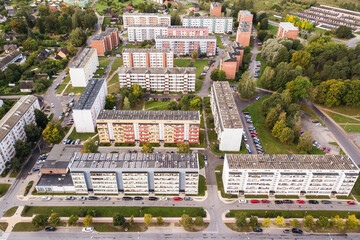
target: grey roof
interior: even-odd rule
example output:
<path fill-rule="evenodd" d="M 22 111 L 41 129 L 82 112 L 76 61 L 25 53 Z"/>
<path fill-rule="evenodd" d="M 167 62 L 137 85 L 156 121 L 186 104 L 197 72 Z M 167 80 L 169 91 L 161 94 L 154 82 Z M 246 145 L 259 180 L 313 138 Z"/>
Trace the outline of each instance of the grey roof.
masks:
<path fill-rule="evenodd" d="M 288 22 L 280 22 L 280 26 L 284 29 L 288 31 L 289 30 L 298 30 L 298 28 L 293 25 L 295 24 Z"/>
<path fill-rule="evenodd" d="M 233 18 L 231 17 L 211 17 L 202 16 L 198 17 L 183 17 L 183 19 L 215 19 L 213 20 L 218 19 L 224 19 L 231 20 L 232 22 Z"/>
<path fill-rule="evenodd" d="M 171 16 L 167 14 L 151 13 L 123 13 L 123 16 L 127 17 L 140 16 L 151 16 L 164 17 L 168 17 L 170 18 Z"/>
<path fill-rule="evenodd" d="M 199 40 L 203 39 L 207 39 L 216 40 L 216 36 L 158 36 L 157 35 L 156 40 L 161 39 L 177 39 L 175 40 L 179 39 L 179 40 L 183 39 L 187 39 L 191 40 L 195 39 Z"/>
<path fill-rule="evenodd" d="M 217 2 L 211 2 L 211 5 L 214 7 L 221 7 L 221 3 Z"/>
<path fill-rule="evenodd" d="M 18 46 L 15 44 L 7 44 L 9 45 L 4 45 L 3 49 L 6 51 L 9 50 L 14 50 L 18 49 Z"/>
<path fill-rule="evenodd" d="M 0 62 L 0 68 L 4 67 L 6 65 L 10 62 L 15 58 L 19 56 L 21 54 L 23 54 L 19 51 L 13 51 L 13 52 L 5 56 Z"/>
<path fill-rule="evenodd" d="M 102 78 L 96 79 L 98 78 L 93 78 L 92 80 L 91 78 L 86 87 L 75 106 L 74 109 L 75 110 L 91 109 L 101 88 L 106 80 L 107 79 Z"/>
<path fill-rule="evenodd" d="M 238 12 L 240 13 L 244 16 L 252 16 L 251 12 L 247 10 L 242 10 Z"/>
<path fill-rule="evenodd" d="M 21 98 L 20 99 L 6 114 L 0 121 L 0 141 L 4 140 L 3 139 L 15 125 L 30 107 L 34 102 L 38 100 L 36 96 L 30 95 L 28 95 Z"/>
<path fill-rule="evenodd" d="M 94 37 L 93 37 L 92 41 L 97 41 L 102 40 L 107 36 L 108 36 L 113 32 L 118 31 L 118 28 L 106 28 L 106 30 L 102 32 L 98 35 Z"/>
<path fill-rule="evenodd" d="M 136 24 L 132 24 L 130 25 L 129 23 L 128 28 L 166 28 L 169 26 L 167 25 L 162 24 L 154 25 L 150 25 Z"/>
<path fill-rule="evenodd" d="M 65 169 L 69 166 L 69 161 L 71 157 L 75 151 L 80 151 L 81 147 L 76 146 L 72 146 L 61 144 L 56 144 L 52 149 L 49 154 L 45 162 L 41 168 L 42 169 Z"/>
<path fill-rule="evenodd" d="M 155 53 L 154 52 L 158 53 L 159 52 L 165 53 L 169 53 L 172 51 L 169 49 L 163 49 L 147 48 L 123 48 L 123 53 L 128 53 L 126 52 L 133 53 L 138 53 L 147 52 L 151 52 Z"/>
<path fill-rule="evenodd" d="M 240 50 L 244 48 L 243 47 L 240 43 L 235 42 L 231 42 L 225 52 L 220 56 L 224 62 L 233 61 L 237 61 L 236 56 L 239 55 L 240 55 Z"/>
<path fill-rule="evenodd" d="M 96 53 L 96 49 L 92 48 L 85 48 L 83 52 L 77 57 L 69 64 L 69 68 L 83 68 L 89 60 L 91 56 L 92 56 L 95 51 Z"/>
<path fill-rule="evenodd" d="M 72 179 L 71 174 L 67 173 L 69 174 L 64 175 L 58 174 L 42 174 L 42 175 L 38 182 L 36 186 L 42 187 L 53 186 L 61 187 L 66 186 L 73 186 L 73 183 Z"/>
<path fill-rule="evenodd" d="M 114 171 L 120 168 L 124 171 L 132 169 L 164 168 L 183 169 L 189 168 L 190 169 L 198 169 L 198 161 L 197 154 L 193 153 L 178 154 L 176 153 L 163 154 L 147 153 L 146 154 L 140 153 L 85 153 L 75 152 L 71 159 L 70 170 L 72 172 L 86 168 L 95 169 L 99 169 L 107 171 Z"/>
<path fill-rule="evenodd" d="M 163 74 L 167 73 L 168 74 L 196 74 L 196 68 L 194 67 L 184 67 L 164 68 L 145 68 L 125 67 L 119 67 L 119 74 Z"/>
<path fill-rule="evenodd" d="M 120 119 L 123 120 L 179 120 L 196 120 L 200 121 L 200 111 L 154 111 L 132 110 L 101 110 L 97 119 L 98 120 Z"/>
<path fill-rule="evenodd" d="M 31 90 L 33 89 L 34 81 L 32 80 L 22 80 L 21 82 L 20 80 L 19 87 L 21 89 L 31 89 Z"/>
<path fill-rule="evenodd" d="M 321 8 L 326 10 L 330 10 L 340 13 L 348 14 L 360 17 L 360 13 L 358 12 L 345 9 L 334 7 L 326 5 L 319 5 L 321 6 L 316 6 L 317 8 Z"/>
<path fill-rule="evenodd" d="M 263 155 L 249 154 L 227 154 L 226 158 L 228 161 L 230 169 L 297 169 L 310 170 L 314 169 L 319 170 L 354 170 L 359 171 L 359 169 L 354 163 L 351 158 L 347 156 L 333 155 L 293 155 L 277 154 L 273 155 L 267 154 Z"/>
<path fill-rule="evenodd" d="M 196 26 L 187 26 L 175 25 L 171 25 L 173 26 L 168 26 L 168 29 L 178 29 L 176 28 L 185 29 L 204 29 L 208 30 L 208 27 Z"/>

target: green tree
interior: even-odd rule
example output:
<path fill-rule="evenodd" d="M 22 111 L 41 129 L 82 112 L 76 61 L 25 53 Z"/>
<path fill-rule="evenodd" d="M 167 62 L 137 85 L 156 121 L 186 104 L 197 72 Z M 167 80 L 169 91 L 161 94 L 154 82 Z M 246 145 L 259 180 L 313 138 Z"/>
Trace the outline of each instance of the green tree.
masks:
<path fill-rule="evenodd" d="M 70 41 L 75 47 L 79 47 L 83 45 L 85 43 L 86 39 L 86 35 L 84 31 L 80 28 L 77 28 L 71 32 L 70 37 Z"/>
<path fill-rule="evenodd" d="M 249 225 L 254 228 L 258 226 L 258 218 L 255 216 L 251 216 L 249 220 Z"/>
<path fill-rule="evenodd" d="M 147 226 L 151 225 L 152 221 L 152 217 L 154 217 L 150 214 L 144 214 L 144 221 Z"/>
<path fill-rule="evenodd" d="M 88 139 L 84 144 L 84 148 L 86 152 L 90 153 L 94 153 L 98 152 L 98 145 L 96 143 L 96 139 L 94 138 L 88 138 Z"/>
<path fill-rule="evenodd" d="M 313 145 L 312 140 L 311 131 L 305 131 L 302 137 L 299 138 L 299 142 L 297 146 L 298 151 L 307 152 L 309 153 L 312 149 Z"/>
<path fill-rule="evenodd" d="M 359 224 L 359 222 L 355 215 L 349 215 L 346 220 L 346 227 L 349 228 L 357 228 Z"/>
<path fill-rule="evenodd" d="M 192 59 L 195 60 L 198 58 L 198 52 L 196 51 L 195 50 L 192 54 Z"/>
<path fill-rule="evenodd" d="M 115 96 L 111 94 L 109 94 L 108 96 L 107 94 L 105 101 L 106 99 L 105 108 L 106 109 L 111 110 L 117 105 L 117 101 Z"/>
<path fill-rule="evenodd" d="M 203 217 L 199 216 L 197 216 L 194 221 L 194 225 L 197 226 L 203 226 L 204 224 Z"/>
<path fill-rule="evenodd" d="M 40 138 L 42 133 L 42 129 L 31 123 L 32 124 L 25 125 L 25 131 L 27 140 L 31 142 L 35 142 Z"/>
<path fill-rule="evenodd" d="M 23 44 L 24 51 L 25 50 L 30 51 L 34 51 L 38 50 L 38 44 L 36 40 L 31 38 L 28 38 Z"/>
<path fill-rule="evenodd" d="M 68 224 L 69 226 L 73 226 L 76 225 L 77 222 L 79 218 L 77 215 L 71 215 L 68 220 Z"/>
<path fill-rule="evenodd" d="M 306 215 L 303 221 L 304 227 L 309 228 L 310 228 L 310 229 L 314 227 L 314 220 L 313 216 L 309 215 Z"/>
<path fill-rule="evenodd" d="M 260 82 L 262 86 L 263 87 L 267 89 L 271 89 L 272 83 L 274 79 L 275 73 L 274 69 L 273 69 L 269 66 L 267 66 L 264 70 L 260 78 Z"/>
<path fill-rule="evenodd" d="M 122 226 L 125 222 L 125 220 L 126 222 L 125 217 L 121 216 L 123 215 L 117 214 L 113 216 L 113 225 L 116 226 Z"/>
<path fill-rule="evenodd" d="M 337 216 L 331 218 L 331 226 L 340 229 L 338 230 L 343 230 L 345 226 L 345 224 L 343 218 L 339 217 L 339 215 L 335 215 Z"/>
<path fill-rule="evenodd" d="M 31 145 L 27 142 L 23 142 L 22 140 L 16 140 L 14 146 L 16 154 L 15 155 L 16 157 L 21 158 L 27 157 L 30 153 L 31 149 Z"/>
<path fill-rule="evenodd" d="M 93 221 L 93 217 L 89 215 L 85 216 L 85 218 L 83 219 L 83 223 L 85 227 L 89 227 L 92 223 Z"/>
<path fill-rule="evenodd" d="M 268 114 L 267 115 L 265 121 L 265 126 L 270 129 L 272 129 L 277 121 L 279 116 L 278 112 L 277 112 L 276 108 L 272 108 Z"/>
<path fill-rule="evenodd" d="M 297 100 L 308 98 L 309 96 L 309 91 L 312 87 L 312 85 L 310 81 L 307 77 L 304 77 L 298 76 L 296 79 L 286 84 L 286 88 L 289 89 L 293 97 L 294 101 L 299 101 Z"/>
<path fill-rule="evenodd" d="M 21 170 L 22 165 L 21 161 L 16 157 L 13 157 L 10 162 L 10 167 L 13 171 L 18 172 L 19 172 L 20 168 Z"/>
<path fill-rule="evenodd" d="M 56 213 L 52 213 L 50 216 L 49 220 L 49 224 L 53 227 L 55 227 L 59 225 L 61 221 L 59 215 Z"/>
<path fill-rule="evenodd" d="M 224 70 L 219 70 L 218 73 L 218 81 L 225 81 L 226 79 L 226 74 Z"/>
<path fill-rule="evenodd" d="M 128 97 L 125 97 L 123 102 L 124 108 L 123 106 L 124 110 L 130 110 L 131 109 L 130 104 Z"/>
<path fill-rule="evenodd" d="M 59 123 L 55 123 L 49 122 L 46 127 L 43 131 L 42 133 L 45 141 L 46 141 L 52 144 L 56 144 L 60 142 L 64 136 L 65 134 L 64 130 L 60 124 Z"/>
<path fill-rule="evenodd" d="M 32 224 L 36 227 L 39 227 L 46 226 L 48 222 L 48 216 L 40 214 L 36 215 L 32 220 Z"/>
<path fill-rule="evenodd" d="M 239 227 L 243 227 L 246 226 L 247 222 L 246 217 L 246 213 L 244 212 L 239 212 L 241 213 L 236 216 L 235 217 L 236 221 L 236 225 Z"/>
<path fill-rule="evenodd" d="M 219 70 L 218 69 L 214 69 L 211 73 L 210 76 L 211 80 L 216 81 L 218 81 L 219 80 L 218 75 Z"/>
<path fill-rule="evenodd" d="M 280 226 L 280 227 L 284 227 L 286 224 L 285 225 L 284 217 L 280 216 L 277 216 L 274 221 L 274 224 Z"/>
<path fill-rule="evenodd" d="M 319 227 L 326 228 L 330 227 L 330 222 L 328 218 L 324 216 L 319 216 L 318 220 L 316 222 Z"/>
<path fill-rule="evenodd" d="M 178 145 L 177 143 L 178 153 L 190 153 L 190 148 L 189 144 L 185 143 L 179 143 Z"/>
<path fill-rule="evenodd" d="M 270 218 L 265 218 L 262 223 L 262 226 L 267 227 L 269 227 L 271 225 L 271 221 Z"/>
<path fill-rule="evenodd" d="M 194 97 L 190 102 L 190 107 L 195 110 L 199 110 L 202 104 L 202 101 L 200 97 L 198 96 Z"/>
<path fill-rule="evenodd" d="M 171 100 L 168 105 L 167 108 L 170 110 L 177 110 L 178 109 L 178 105 L 176 101 L 175 100 Z"/>
<path fill-rule="evenodd" d="M 142 147 L 142 148 L 141 152 L 144 153 L 153 153 L 154 151 L 154 149 L 151 143 L 145 143 Z"/>
<path fill-rule="evenodd" d="M 133 225 L 134 221 L 134 217 L 132 214 L 129 221 L 129 226 L 131 227 Z"/>
<path fill-rule="evenodd" d="M 272 130 L 272 135 L 276 138 L 280 138 L 281 135 L 283 130 L 286 126 L 285 121 L 283 120 L 278 120 L 275 124 Z"/>
<path fill-rule="evenodd" d="M 296 66 L 300 66 L 304 69 L 307 69 L 310 63 L 311 54 L 309 52 L 302 50 L 301 50 L 294 52 L 291 59 L 291 63 L 292 63 L 294 69 Z"/>
<path fill-rule="evenodd" d="M 10 28 L 17 33 L 22 34 L 26 34 L 27 32 L 27 25 L 24 19 L 18 18 L 14 18 L 10 20 L 9 26 Z"/>
<path fill-rule="evenodd" d="M 247 71 L 243 73 L 241 79 L 239 80 L 238 91 L 241 97 L 247 99 L 249 99 L 256 95 L 256 91 L 255 89 L 256 85 L 254 80 L 251 77 L 250 79 L 250 75 L 249 71 Z"/>
<path fill-rule="evenodd" d="M 260 22 L 260 29 L 263 30 L 267 30 L 268 28 L 268 19 L 267 18 L 263 18 Z"/>
<path fill-rule="evenodd" d="M 181 220 L 178 222 L 185 228 L 187 228 L 192 226 L 193 222 L 191 217 L 187 214 L 183 214 L 181 217 Z"/>
<path fill-rule="evenodd" d="M 291 128 L 287 127 L 285 127 L 282 131 L 279 139 L 282 143 L 287 144 L 291 144 L 294 140 L 294 132 Z"/>
<path fill-rule="evenodd" d="M 336 37 L 340 38 L 349 39 L 353 37 L 352 30 L 350 27 L 346 26 L 341 26 L 337 28 L 335 32 Z"/>
<path fill-rule="evenodd" d="M 290 222 L 291 226 L 296 227 L 296 228 L 300 227 L 300 222 L 296 219 L 292 219 Z"/>
<path fill-rule="evenodd" d="M 161 216 L 158 216 L 157 219 L 157 224 L 159 225 L 163 225 L 164 223 L 164 222 Z"/>

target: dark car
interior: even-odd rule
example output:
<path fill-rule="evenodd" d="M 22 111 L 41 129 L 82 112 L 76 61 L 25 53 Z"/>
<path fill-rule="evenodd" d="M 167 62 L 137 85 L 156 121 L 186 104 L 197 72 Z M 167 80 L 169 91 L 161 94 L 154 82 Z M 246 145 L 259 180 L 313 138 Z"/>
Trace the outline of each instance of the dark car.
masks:
<path fill-rule="evenodd" d="M 125 201 L 129 201 L 133 200 L 133 197 L 123 197 L 122 200 Z"/>
<path fill-rule="evenodd" d="M 316 200 L 309 200 L 309 204 L 318 204 L 320 203 Z"/>
<path fill-rule="evenodd" d="M 218 158 L 223 159 L 224 159 L 224 156 L 221 156 Z"/>
<path fill-rule="evenodd" d="M 253 231 L 256 232 L 263 232 L 263 229 L 259 228 L 253 228 Z"/>
<path fill-rule="evenodd" d="M 89 195 L 88 200 L 98 200 L 98 197 L 94 196 L 90 196 Z"/>
<path fill-rule="evenodd" d="M 156 197 L 149 197 L 149 200 L 152 201 L 157 201 L 159 199 Z"/>
<path fill-rule="evenodd" d="M 322 200 L 321 203 L 324 204 L 331 204 L 332 202 L 328 200 Z"/>
<path fill-rule="evenodd" d="M 286 204 L 293 204 L 293 201 L 291 200 L 283 200 L 283 203 Z"/>
<path fill-rule="evenodd" d="M 143 200 L 143 197 L 134 197 L 134 200 L 140 201 L 138 200 Z"/>
<path fill-rule="evenodd" d="M 54 231 L 57 229 L 54 227 L 47 227 L 46 226 L 45 231 Z"/>
<path fill-rule="evenodd" d="M 296 228 L 292 228 L 292 233 L 303 234 L 303 231 L 300 229 Z"/>
<path fill-rule="evenodd" d="M 251 114 L 248 112 L 243 112 L 243 114 L 247 115 Z"/>
<path fill-rule="evenodd" d="M 275 200 L 275 202 L 274 200 L 275 204 L 283 204 L 283 201 L 279 200 Z"/>

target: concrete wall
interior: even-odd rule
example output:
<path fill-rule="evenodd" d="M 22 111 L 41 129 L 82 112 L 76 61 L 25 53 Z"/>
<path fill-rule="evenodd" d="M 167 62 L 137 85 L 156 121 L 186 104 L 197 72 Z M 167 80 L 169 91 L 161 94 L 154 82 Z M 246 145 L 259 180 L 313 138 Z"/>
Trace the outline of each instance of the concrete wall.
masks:
<path fill-rule="evenodd" d="M 224 129 L 221 134 L 221 138 L 219 146 L 219 150 L 224 151 L 240 151 L 242 137 L 243 129 Z"/>

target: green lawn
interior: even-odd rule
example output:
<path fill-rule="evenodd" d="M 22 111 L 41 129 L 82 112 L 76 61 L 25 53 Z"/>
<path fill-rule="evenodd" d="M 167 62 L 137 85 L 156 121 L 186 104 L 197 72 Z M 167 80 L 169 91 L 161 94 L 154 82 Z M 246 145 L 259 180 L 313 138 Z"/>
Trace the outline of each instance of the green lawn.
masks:
<path fill-rule="evenodd" d="M 344 106 L 336 106 L 334 107 L 330 107 L 329 109 L 336 112 L 347 115 L 352 116 L 360 115 L 360 107 Z"/>
<path fill-rule="evenodd" d="M 103 21 L 103 24 L 110 24 L 111 18 L 109 17 L 105 17 Z"/>
<path fill-rule="evenodd" d="M 205 196 L 205 191 L 207 190 L 206 181 L 205 177 L 203 175 L 199 175 L 199 181 L 198 192 L 198 196 Z"/>
<path fill-rule="evenodd" d="M 70 80 L 70 76 L 67 76 L 62 82 L 60 85 L 55 91 L 56 94 L 61 94 L 62 90 L 63 91 Z"/>
<path fill-rule="evenodd" d="M 84 141 L 91 137 L 92 137 L 97 134 L 95 133 L 78 133 L 77 134 L 76 129 L 75 127 L 69 136 L 68 139 L 74 140 L 81 139 L 79 140 Z"/>
<path fill-rule="evenodd" d="M 188 67 L 191 62 L 191 60 L 189 59 L 174 59 L 174 65 L 178 67 Z"/>
<path fill-rule="evenodd" d="M 5 232 L 6 228 L 8 227 L 8 223 L 6 222 L 1 222 L 0 225 L 0 230 L 4 232 Z"/>
<path fill-rule="evenodd" d="M 60 206 L 49 207 L 41 206 L 28 206 L 26 212 L 23 211 L 22 216 L 30 217 L 35 214 L 48 214 L 51 212 L 58 213 L 60 216 L 67 217 L 75 213 L 76 214 L 80 208 L 88 210 L 95 210 L 98 217 L 111 217 L 117 213 L 121 213 L 125 217 L 130 217 L 132 214 L 135 217 L 143 217 L 147 213 L 151 214 L 155 217 L 159 216 L 166 217 L 179 217 L 184 213 L 188 214 L 193 217 L 200 216 L 205 216 L 205 212 L 203 208 L 197 207 L 126 207 L 122 206 L 112 207 L 95 207 L 86 206 L 82 207 L 74 206 L 75 207 L 69 206 L 70 207 Z"/>
<path fill-rule="evenodd" d="M 10 217 L 14 215 L 18 208 L 18 206 L 14 206 L 16 207 L 13 207 L 9 209 L 4 213 L 3 217 Z"/>
<path fill-rule="evenodd" d="M 360 132 L 360 125 L 339 125 L 347 132 Z"/>
<path fill-rule="evenodd" d="M 220 37 L 218 34 L 216 37 L 217 40 L 216 43 L 220 49 L 225 49 L 225 47 L 224 47 Z"/>
<path fill-rule="evenodd" d="M 116 58 L 113 63 L 111 67 L 111 72 L 110 70 L 109 76 L 111 76 L 119 67 L 123 66 L 123 59 L 121 58 Z"/>
<path fill-rule="evenodd" d="M 65 93 L 69 93 L 68 94 L 72 93 L 76 94 L 80 94 L 84 91 L 85 87 L 74 87 L 71 85 L 69 85 L 65 91 Z"/>
<path fill-rule="evenodd" d="M 28 232 L 39 231 L 43 229 L 45 227 L 36 227 L 30 222 L 19 222 L 15 224 L 13 229 L 11 230 L 14 232 Z"/>
<path fill-rule="evenodd" d="M 203 71 L 205 66 L 208 65 L 209 61 L 207 60 L 203 60 L 199 59 L 194 62 L 194 67 L 196 67 L 196 75 L 198 79 L 201 75 L 202 70 Z M 178 67 L 189 67 L 191 60 L 189 59 L 175 59 L 174 61 L 174 65 Z"/>
<path fill-rule="evenodd" d="M 167 107 L 169 103 L 169 101 L 165 102 L 161 101 L 146 101 L 145 104 L 145 110 L 170 110 Z"/>
<path fill-rule="evenodd" d="M 340 123 L 360 123 L 360 121 L 346 117 L 345 117 L 341 115 L 326 111 L 326 112 L 335 122 Z"/>
<path fill-rule="evenodd" d="M 205 164 L 204 163 L 204 158 L 203 154 L 199 153 L 198 152 L 199 163 L 199 167 L 200 169 L 204 168 Z"/>
<path fill-rule="evenodd" d="M 4 196 L 8 190 L 10 188 L 11 184 L 0 184 L 0 197 Z"/>
<path fill-rule="evenodd" d="M 120 88 L 118 74 L 115 74 L 112 78 L 107 84 L 108 88 L 108 92 L 109 94 L 114 93 L 115 93 L 119 92 Z"/>
<path fill-rule="evenodd" d="M 209 141 L 210 143 L 215 142 L 217 142 L 217 136 L 216 131 L 212 129 L 208 129 L 207 133 L 208 135 Z"/>
<path fill-rule="evenodd" d="M 278 26 L 276 26 L 269 24 L 268 26 L 268 30 L 275 36 L 276 36 L 278 28 Z"/>
<path fill-rule="evenodd" d="M 101 67 L 105 68 L 109 65 L 110 61 L 110 59 L 106 58 L 100 58 L 99 61 L 99 69 Z"/>

